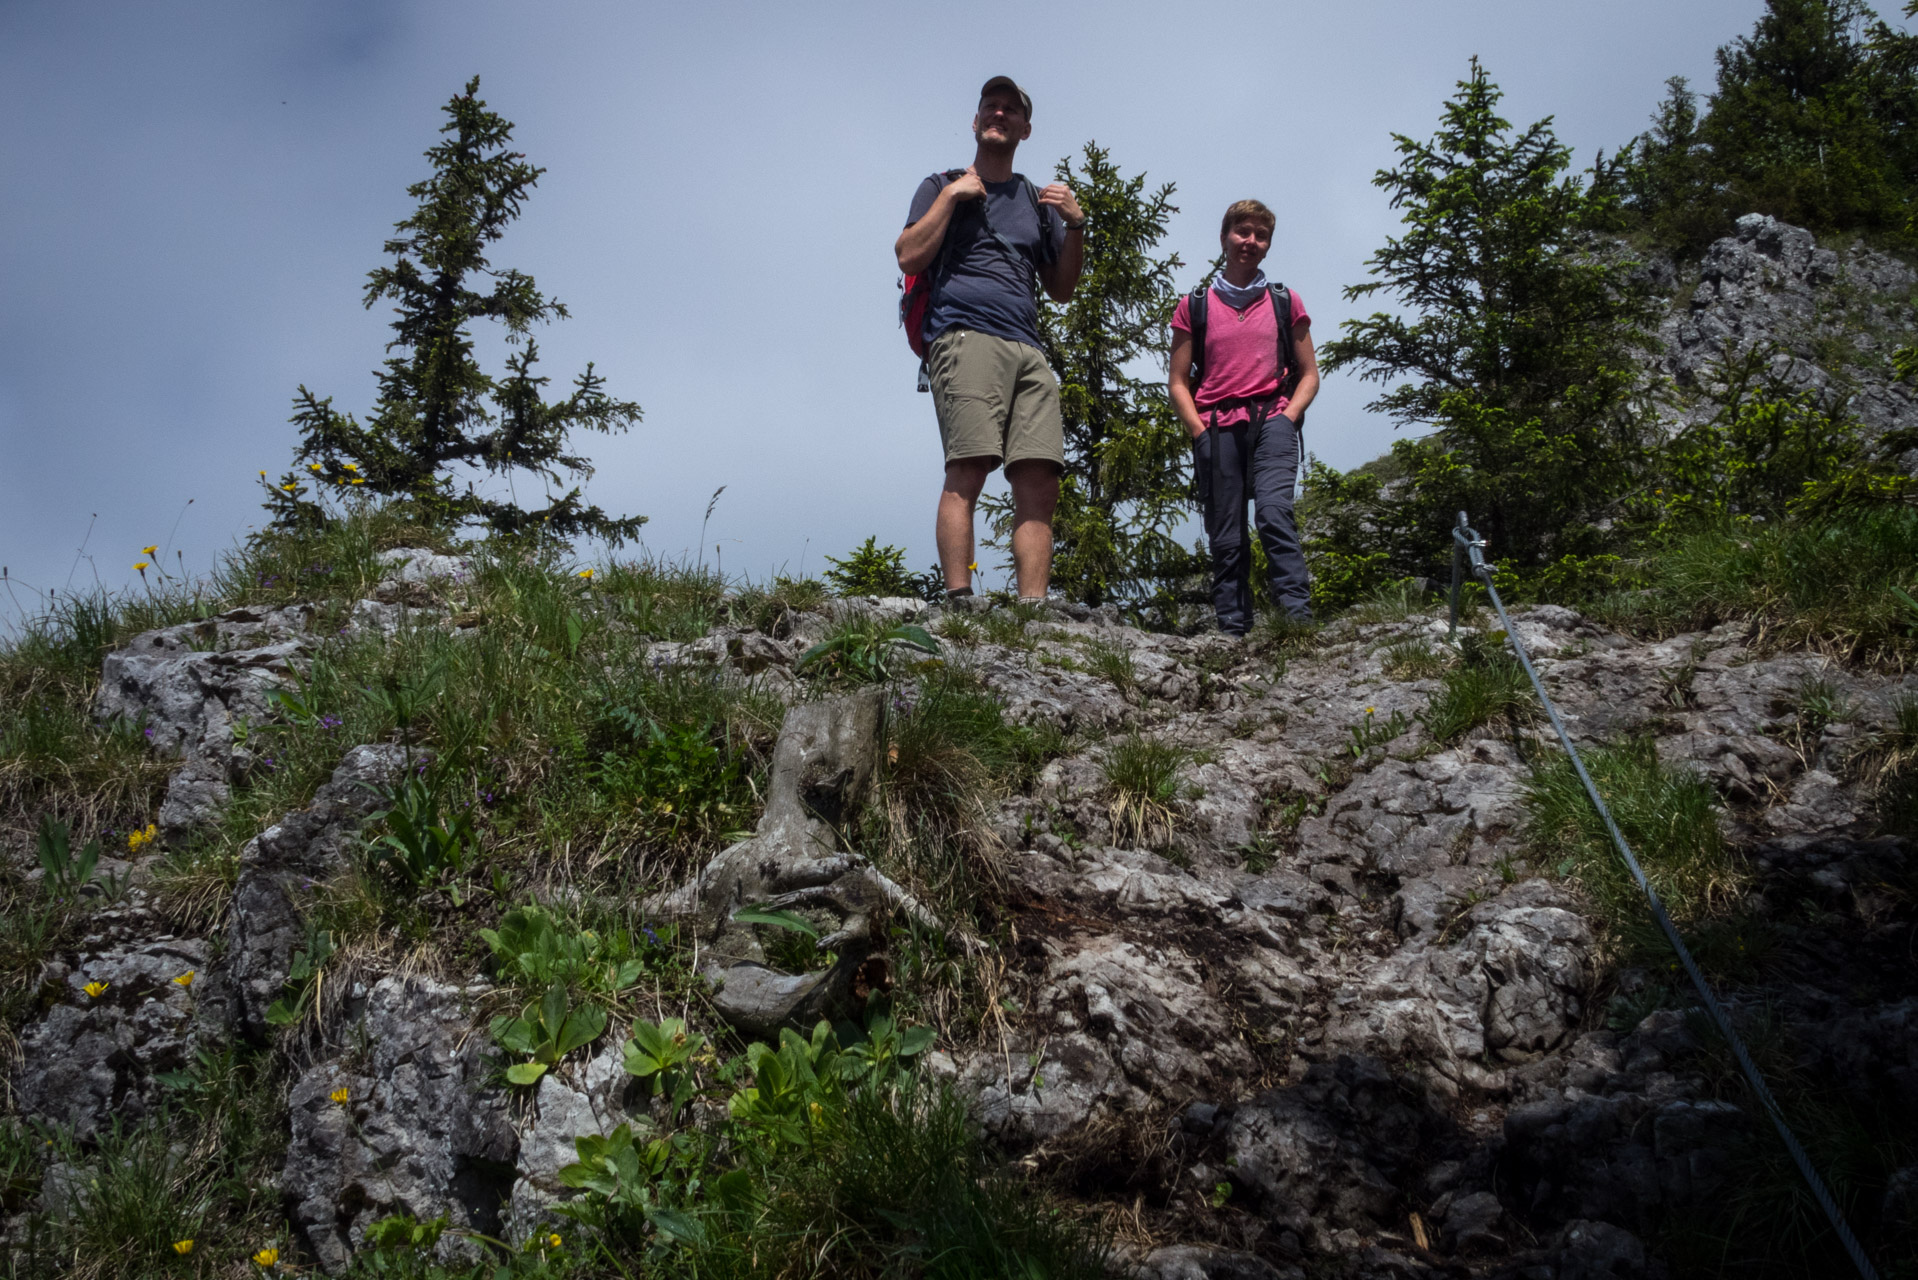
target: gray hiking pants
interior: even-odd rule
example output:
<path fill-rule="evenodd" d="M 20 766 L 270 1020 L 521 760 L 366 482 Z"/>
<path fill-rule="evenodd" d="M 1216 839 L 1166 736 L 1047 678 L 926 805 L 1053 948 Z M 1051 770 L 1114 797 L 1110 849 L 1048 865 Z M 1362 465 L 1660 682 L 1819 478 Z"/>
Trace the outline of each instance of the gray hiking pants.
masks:
<path fill-rule="evenodd" d="M 1253 522 L 1267 558 L 1271 596 L 1281 610 L 1297 620 L 1310 618 L 1308 578 L 1294 516 L 1293 501 L 1300 456 L 1300 433 L 1291 418 L 1276 413 L 1260 422 L 1207 430 L 1193 441 L 1195 488 L 1203 513 L 1213 572 L 1212 598 L 1220 629 L 1230 634 L 1245 634 L 1253 620 L 1251 581 L 1252 557 L 1246 509 L 1248 499 L 1254 504 Z"/>

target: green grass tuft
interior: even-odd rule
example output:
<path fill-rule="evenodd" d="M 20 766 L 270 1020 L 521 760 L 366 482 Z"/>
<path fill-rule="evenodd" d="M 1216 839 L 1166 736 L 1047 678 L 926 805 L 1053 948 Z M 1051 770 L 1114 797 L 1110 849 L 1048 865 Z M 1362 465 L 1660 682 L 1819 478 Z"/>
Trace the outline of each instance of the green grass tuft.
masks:
<path fill-rule="evenodd" d="M 1708 782 L 1692 771 L 1665 766 L 1648 740 L 1581 750 L 1587 768 L 1668 913 L 1682 930 L 1695 931 L 1714 921 L 1722 921 L 1740 893 L 1743 878 L 1726 845 L 1718 824 L 1719 800 Z M 1592 899 L 1608 928 L 1639 956 L 1666 956 L 1667 948 L 1650 919 L 1644 900 L 1566 757 L 1554 753 L 1536 768 L 1526 790 L 1526 837 L 1538 863 L 1576 880 Z M 1739 942 L 1734 930 L 1723 942 L 1735 950 Z"/>
<path fill-rule="evenodd" d="M 1460 660 L 1442 675 L 1442 684 L 1419 717 L 1434 740 L 1447 743 L 1502 716 L 1516 721 L 1530 716 L 1536 709 L 1535 693 L 1519 662 L 1503 648 L 1504 632 L 1488 636 L 1478 633 L 1462 633 Z"/>

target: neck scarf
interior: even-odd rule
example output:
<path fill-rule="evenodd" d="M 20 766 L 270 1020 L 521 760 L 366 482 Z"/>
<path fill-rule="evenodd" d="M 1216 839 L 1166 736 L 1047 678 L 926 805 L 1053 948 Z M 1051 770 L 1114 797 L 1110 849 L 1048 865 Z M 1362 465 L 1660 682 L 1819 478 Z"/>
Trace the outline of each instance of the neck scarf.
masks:
<path fill-rule="evenodd" d="M 1268 286 L 1266 277 L 1262 270 L 1255 275 L 1252 281 L 1243 286 L 1236 286 L 1229 283 L 1222 274 L 1215 278 L 1212 288 L 1227 304 L 1237 310 L 1244 310 L 1266 292 Z"/>

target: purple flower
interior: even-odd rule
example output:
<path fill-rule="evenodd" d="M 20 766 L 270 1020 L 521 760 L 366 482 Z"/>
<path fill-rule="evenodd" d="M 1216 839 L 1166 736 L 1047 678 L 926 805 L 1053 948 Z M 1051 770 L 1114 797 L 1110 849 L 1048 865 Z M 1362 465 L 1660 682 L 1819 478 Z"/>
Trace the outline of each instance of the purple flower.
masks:
<path fill-rule="evenodd" d="M 144 730 L 144 736 L 150 741 L 154 735 L 154 728 L 149 727 Z"/>

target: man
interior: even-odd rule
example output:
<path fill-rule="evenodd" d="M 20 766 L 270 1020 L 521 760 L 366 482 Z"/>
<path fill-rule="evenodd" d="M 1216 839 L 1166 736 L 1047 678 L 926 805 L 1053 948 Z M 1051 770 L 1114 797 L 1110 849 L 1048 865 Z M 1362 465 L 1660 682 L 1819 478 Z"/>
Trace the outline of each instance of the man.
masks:
<path fill-rule="evenodd" d="M 1003 462 L 1014 504 L 1012 546 L 1020 600 L 1042 601 L 1047 593 L 1052 550 L 1051 526 L 1064 458 L 1058 388 L 1040 346 L 1034 277 L 1055 301 L 1069 301 L 1082 271 L 1085 215 L 1069 185 L 1055 182 L 1036 191 L 1013 168 L 1014 152 L 1031 131 L 1031 98 L 1008 77 L 997 76 L 983 85 L 972 127 L 977 146 L 972 165 L 956 176 L 934 175 L 921 183 L 894 251 L 902 274 L 932 273 L 932 290 L 926 322 L 928 376 L 945 454 L 945 480 L 937 511 L 936 542 L 949 599 L 971 595 L 975 503 L 989 473 Z"/>
<path fill-rule="evenodd" d="M 1203 350 L 1194 344 L 1193 297 L 1182 298 L 1174 312 L 1169 391 L 1174 408 L 1192 435 L 1196 487 L 1203 510 L 1213 569 L 1213 605 L 1221 631 L 1243 636 L 1252 623 L 1251 554 L 1246 515 L 1247 499 L 1255 504 L 1254 522 L 1266 555 L 1272 599 L 1292 620 L 1310 621 L 1308 579 L 1293 513 L 1293 495 L 1300 458 L 1299 424 L 1320 383 L 1307 309 L 1296 291 L 1288 291 L 1290 316 L 1275 316 L 1272 291 L 1260 266 L 1271 246 L 1276 218 L 1262 202 L 1244 199 L 1228 208 L 1220 231 L 1225 268 L 1204 296 Z M 1281 323 L 1291 327 L 1291 368 L 1287 368 Z M 1203 373 L 1195 386 L 1194 363 Z"/>

